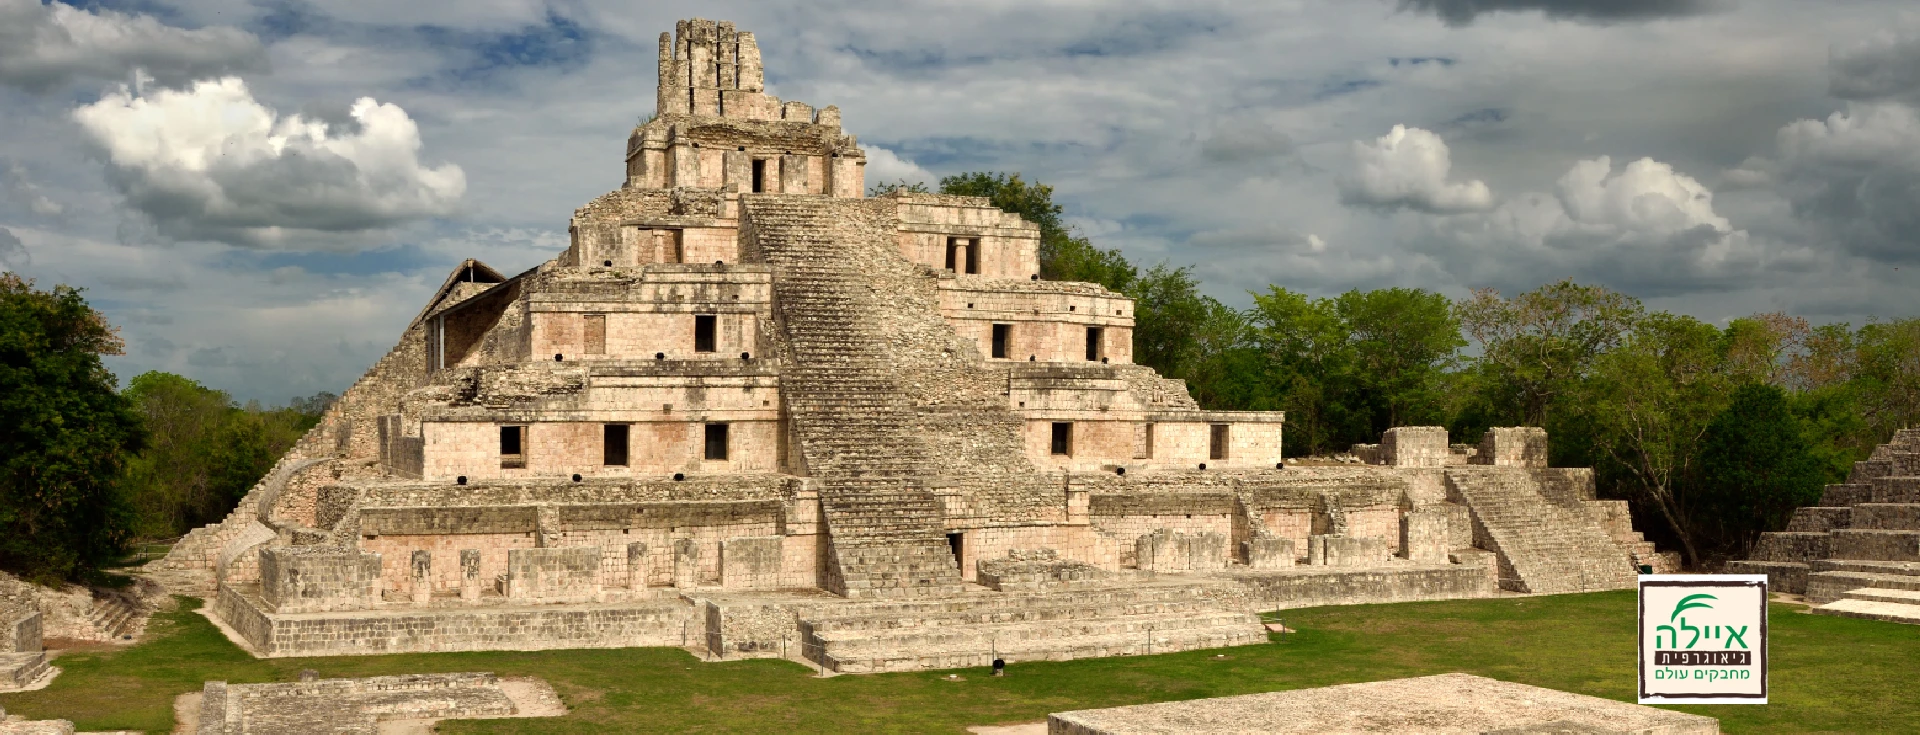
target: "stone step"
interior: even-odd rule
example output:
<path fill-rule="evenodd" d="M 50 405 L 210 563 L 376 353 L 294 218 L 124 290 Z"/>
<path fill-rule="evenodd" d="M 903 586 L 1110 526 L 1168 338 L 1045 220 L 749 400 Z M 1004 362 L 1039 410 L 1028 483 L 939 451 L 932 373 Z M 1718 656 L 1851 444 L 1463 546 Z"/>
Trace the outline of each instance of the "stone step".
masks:
<path fill-rule="evenodd" d="M 1803 563 L 1830 556 L 1831 532 L 1763 532 L 1749 556 L 1752 561 L 1796 562 Z"/>
<path fill-rule="evenodd" d="M 1920 530 L 1920 503 L 1863 503 L 1850 508 L 1850 527 L 1858 529 L 1897 530 Z"/>
<path fill-rule="evenodd" d="M 1867 587 L 1850 590 L 1846 593 L 1846 599 L 1856 599 L 1868 601 L 1897 603 L 1902 604 L 1920 604 L 1920 590 L 1888 589 Z"/>
<path fill-rule="evenodd" d="M 1837 484 L 1825 486 L 1820 506 L 1839 507 L 1844 507 L 1872 501 L 1872 484 L 1863 482 L 1858 484 Z"/>
<path fill-rule="evenodd" d="M 1785 531 L 1789 532 L 1824 533 L 1839 528 L 1845 528 L 1851 526 L 1853 515 L 1853 509 L 1845 506 L 1837 507 L 1809 506 L 1797 508 Z"/>
<path fill-rule="evenodd" d="M 1885 504 L 1920 503 L 1920 477 L 1910 476 L 1887 476 L 1873 479 L 1871 483 L 1872 491 L 1870 503 Z"/>
<path fill-rule="evenodd" d="M 1920 603 L 1907 603 L 1889 602 L 1858 599 L 1843 599 L 1813 607 L 1811 612 L 1815 614 L 1839 616 L 1906 624 L 1920 625 Z"/>
<path fill-rule="evenodd" d="M 1165 653 L 1266 643 L 1269 638 L 1251 615 L 1241 624 L 1169 630 L 1139 631 L 1071 636 L 1066 635 L 1002 642 L 992 637 L 955 642 L 943 647 L 920 646 L 839 652 L 833 644 L 813 647 L 809 654 L 826 667 L 841 673 L 860 673 L 990 666 L 996 657 L 1011 663 Z"/>
<path fill-rule="evenodd" d="M 1256 619 L 1250 613 L 1225 611 L 1185 611 L 1175 614 L 1106 615 L 997 623 L 908 626 L 883 629 L 839 630 L 813 630 L 812 638 L 832 652 L 838 651 L 858 654 L 879 653 L 896 649 L 919 650 L 948 650 L 971 647 L 986 647 L 997 641 L 1011 645 L 1067 637 L 1144 635 L 1149 632 L 1173 634 L 1177 631 L 1231 627 Z"/>
<path fill-rule="evenodd" d="M 1830 553 L 1826 555 L 1833 558 L 1890 561 L 1920 561 L 1920 531 L 1910 530 L 1888 530 L 1851 528 L 1837 530 L 1830 533 Z"/>
<path fill-rule="evenodd" d="M 1805 596 L 1808 601 L 1815 604 L 1822 604 L 1844 598 L 1849 590 L 1866 587 L 1889 589 L 1920 590 L 1920 576 L 1857 571 L 1812 571 L 1807 578 Z"/>
<path fill-rule="evenodd" d="M 1099 619 L 1115 616 L 1175 616 L 1192 613 L 1205 613 L 1219 609 L 1216 603 L 1206 600 L 1183 599 L 1175 600 L 1140 601 L 1104 606 L 1091 606 L 1083 604 L 1038 604 L 1028 607 L 997 606 L 985 609 L 930 612 L 911 615 L 881 615 L 821 619 L 813 621 L 813 629 L 822 635 L 910 629 L 924 630 L 967 625 L 998 625 Z"/>
<path fill-rule="evenodd" d="M 1810 572 L 1810 564 L 1802 562 L 1764 561 L 1742 560 L 1728 563 L 1728 572 L 1735 574 L 1764 574 L 1768 576 L 1768 586 L 1770 591 L 1804 595 L 1806 591 L 1807 579 Z"/>

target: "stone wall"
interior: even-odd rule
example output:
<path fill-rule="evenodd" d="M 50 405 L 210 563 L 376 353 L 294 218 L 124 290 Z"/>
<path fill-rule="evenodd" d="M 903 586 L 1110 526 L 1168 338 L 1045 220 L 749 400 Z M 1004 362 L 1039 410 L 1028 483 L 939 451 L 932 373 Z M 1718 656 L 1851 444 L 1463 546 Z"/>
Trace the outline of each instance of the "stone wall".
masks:
<path fill-rule="evenodd" d="M 784 538 L 780 536 L 729 537 L 721 542 L 719 552 L 722 587 L 730 589 L 774 589 L 782 586 Z"/>
<path fill-rule="evenodd" d="M 1487 430 L 1476 452 L 1469 460 L 1471 464 L 1532 468 L 1546 468 L 1548 464 L 1548 439 L 1546 431 L 1539 427 L 1494 427 Z"/>
<path fill-rule="evenodd" d="M 1445 427 L 1395 427 L 1387 430 L 1383 436 L 1379 451 L 1386 465 L 1399 467 L 1444 467 L 1448 465 L 1451 454 Z"/>
<path fill-rule="evenodd" d="M 512 549 L 507 552 L 507 570 L 504 581 L 504 593 L 509 599 L 547 602 L 597 602 L 601 596 L 600 562 L 602 551 L 597 545 L 576 547 Z"/>
<path fill-rule="evenodd" d="M 1442 566 L 1404 567 L 1400 566 L 1332 572 L 1323 568 L 1303 567 L 1268 572 L 1236 571 L 1226 573 L 1237 582 L 1248 588 L 1249 602 L 1255 609 L 1270 610 L 1342 604 L 1378 603 L 1493 596 L 1497 587 L 1484 566 L 1446 565 Z"/>
<path fill-rule="evenodd" d="M 266 548 L 259 552 L 261 597 L 276 612 L 310 612 L 363 609 L 374 603 L 379 595 L 381 555 L 336 547 L 309 546 Z"/>

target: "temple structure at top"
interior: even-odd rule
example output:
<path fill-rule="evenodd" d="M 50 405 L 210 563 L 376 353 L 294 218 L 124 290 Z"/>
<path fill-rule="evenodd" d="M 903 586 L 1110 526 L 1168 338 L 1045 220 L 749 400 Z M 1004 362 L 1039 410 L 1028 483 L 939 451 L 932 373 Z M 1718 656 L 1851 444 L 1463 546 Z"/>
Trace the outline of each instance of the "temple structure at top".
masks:
<path fill-rule="evenodd" d="M 657 114 L 630 134 L 621 186 L 573 212 L 567 250 L 511 278 L 471 259 L 460 264 L 383 357 L 222 523 L 194 531 L 150 572 L 216 600 L 214 611 L 258 655 L 685 644 L 728 656 L 790 654 L 843 671 L 893 670 L 1238 645 L 1267 640 L 1255 611 L 1297 605 L 1630 587 L 1635 564 L 1663 561 L 1632 532 L 1623 504 L 1594 501 L 1589 470 L 1546 468 L 1543 431 L 1495 428 L 1477 448 L 1452 444 L 1438 427 L 1397 427 L 1358 466 L 1294 467 L 1282 460 L 1282 413 L 1204 411 L 1181 383 L 1133 362 L 1134 300 L 1093 284 L 1041 280 L 1038 227 L 979 198 L 903 192 L 864 197 L 864 155 L 832 106 L 819 109 L 766 94 L 755 37 L 728 24 L 691 19 L 661 38 Z"/>

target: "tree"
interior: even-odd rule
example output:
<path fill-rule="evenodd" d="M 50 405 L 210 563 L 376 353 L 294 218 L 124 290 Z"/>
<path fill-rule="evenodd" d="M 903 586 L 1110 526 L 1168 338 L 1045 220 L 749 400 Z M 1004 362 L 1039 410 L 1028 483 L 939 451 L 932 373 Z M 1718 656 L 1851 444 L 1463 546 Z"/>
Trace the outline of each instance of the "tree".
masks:
<path fill-rule="evenodd" d="M 1255 305 L 1251 313 L 1256 341 L 1274 373 L 1273 384 L 1280 397 L 1280 406 L 1287 411 L 1288 429 L 1284 436 L 1287 453 L 1297 455 L 1323 454 L 1339 445 L 1340 440 L 1352 438 L 1354 418 L 1340 389 L 1350 384 L 1355 360 L 1349 331 L 1334 302 L 1271 286 L 1266 294 L 1254 294 Z"/>
<path fill-rule="evenodd" d="M 1373 422 L 1372 428 L 1382 431 L 1388 428 L 1440 420 L 1443 409 L 1442 386 L 1445 372 L 1453 366 L 1459 349 L 1466 346 L 1450 300 L 1441 294 L 1420 289 L 1393 288 L 1370 291 L 1350 290 L 1335 299 L 1335 310 L 1346 326 L 1352 344 L 1356 378 L 1373 400 L 1383 407 L 1385 415 Z"/>
<path fill-rule="evenodd" d="M 1557 400 L 1579 386 L 1599 356 L 1621 343 L 1640 317 L 1643 308 L 1637 299 L 1596 286 L 1583 286 L 1566 279 L 1506 300 L 1495 289 L 1476 289 L 1472 297 L 1458 306 L 1460 320 L 1467 333 L 1481 345 L 1482 384 L 1489 402 L 1510 412 L 1508 419 L 1524 425 L 1547 426 L 1550 410 Z"/>
<path fill-rule="evenodd" d="M 1687 316 L 1659 313 L 1640 319 L 1624 344 L 1595 358 L 1594 374 L 1579 395 L 1599 453 L 1611 461 L 1604 474 L 1620 476 L 1635 498 L 1658 512 L 1674 532 L 1688 559 L 1696 565 L 1702 562 L 1698 517 L 1691 508 L 1684 484 L 1694 467 L 1703 434 L 1725 400 L 1727 382 L 1719 348 L 1720 330 Z"/>
<path fill-rule="evenodd" d="M 224 517 L 336 398 L 329 392 L 292 400 L 287 408 L 265 409 L 256 402 L 237 407 L 229 395 L 175 374 L 149 371 L 132 379 L 125 393 L 138 409 L 151 433 L 150 445 L 128 464 L 127 494 L 136 511 L 136 532 L 147 537 L 170 537 Z"/>
<path fill-rule="evenodd" d="M 1714 416 L 1706 428 L 1699 453 L 1697 477 L 1694 483 L 1693 525 L 1708 537 L 1717 551 L 1742 558 L 1761 532 L 1783 529 L 1796 507 L 1818 502 L 1825 479 L 1816 457 L 1808 450 L 1805 429 L 1791 408 L 1789 396 L 1778 387 L 1750 382 L 1739 386 L 1726 408 Z"/>
<path fill-rule="evenodd" d="M 1072 235 L 1062 220 L 1062 207 L 1052 201 L 1053 187 L 1036 182 L 1029 184 L 1018 173 L 970 172 L 942 178 L 939 191 L 944 194 L 988 198 L 995 207 L 1020 216 L 1040 228 L 1039 257 L 1040 279 L 1097 283 L 1117 292 L 1128 292 L 1139 273 L 1118 250 L 1101 250 L 1085 238 Z"/>
<path fill-rule="evenodd" d="M 116 391 L 114 378 L 101 363 L 101 356 L 120 354 L 124 344 L 102 316 L 88 305 L 78 289 L 62 285 L 41 292 L 15 274 L 0 274 L 0 566 L 29 578 L 45 582 L 76 578 L 99 567 L 125 546 L 132 517 L 116 486 L 127 457 L 142 446 L 143 432 L 129 402 Z"/>

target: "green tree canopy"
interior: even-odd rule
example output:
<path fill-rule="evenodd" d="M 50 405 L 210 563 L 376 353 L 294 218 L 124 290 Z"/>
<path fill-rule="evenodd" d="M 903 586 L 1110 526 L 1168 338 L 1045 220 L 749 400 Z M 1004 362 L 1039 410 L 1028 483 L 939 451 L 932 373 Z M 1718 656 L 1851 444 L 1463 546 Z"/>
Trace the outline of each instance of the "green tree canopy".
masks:
<path fill-rule="evenodd" d="M 1749 382 L 1736 389 L 1728 405 L 1710 420 L 1701 443 L 1692 512 L 1694 524 L 1716 549 L 1743 555 L 1761 532 L 1783 530 L 1796 507 L 1818 503 L 1826 478 L 1814 454 L 1809 451 L 1805 427 L 1792 409 L 1789 396 L 1779 387 Z"/>
<path fill-rule="evenodd" d="M 0 566 L 41 582 L 75 578 L 106 563 L 128 541 L 131 515 L 115 484 L 129 455 L 142 447 L 143 431 L 129 401 L 115 390 L 115 380 L 102 364 L 101 355 L 121 354 L 122 342 L 101 315 L 90 307 L 77 289 L 62 285 L 47 291 L 36 290 L 31 282 L 10 274 L 0 274 Z"/>

